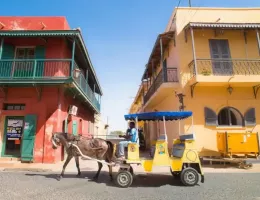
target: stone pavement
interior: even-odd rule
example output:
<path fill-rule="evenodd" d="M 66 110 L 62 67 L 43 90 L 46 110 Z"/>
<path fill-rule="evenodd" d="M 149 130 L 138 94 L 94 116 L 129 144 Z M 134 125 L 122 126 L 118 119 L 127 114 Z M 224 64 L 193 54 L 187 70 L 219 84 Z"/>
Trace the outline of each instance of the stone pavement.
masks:
<path fill-rule="evenodd" d="M 62 168 L 64 162 L 60 162 L 55 164 L 28 163 L 22 163 L 18 161 L 3 161 L 1 162 L 0 163 L 0 171 L 20 171 L 43 172 L 53 172 L 57 173 L 61 172 Z M 253 167 L 250 169 L 244 170 L 246 169 L 240 169 L 235 166 L 225 165 L 227 166 L 221 165 L 208 165 L 203 166 L 203 171 L 206 173 L 249 173 L 260 173 L 260 163 L 253 163 Z M 81 171 L 95 171 L 99 168 L 96 161 L 84 160 L 80 160 L 80 167 Z M 74 159 L 72 159 L 68 165 L 65 172 L 72 173 L 77 173 L 77 171 Z M 169 173 L 169 167 L 156 167 L 153 169 L 153 173 L 163 173 L 161 174 Z M 144 172 L 141 166 L 133 165 L 134 172 L 142 174 Z M 102 171 L 108 171 L 108 167 L 104 165 Z M 115 173 L 118 169 L 118 167 L 114 167 L 113 170 Z"/>

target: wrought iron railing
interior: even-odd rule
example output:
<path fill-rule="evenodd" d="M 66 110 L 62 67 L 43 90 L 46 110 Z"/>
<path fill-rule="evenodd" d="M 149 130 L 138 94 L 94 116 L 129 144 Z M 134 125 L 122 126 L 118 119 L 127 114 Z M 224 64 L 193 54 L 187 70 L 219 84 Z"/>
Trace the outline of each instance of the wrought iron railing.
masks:
<path fill-rule="evenodd" d="M 80 71 L 78 78 L 75 78 L 74 74 L 71 74 L 71 67 L 72 59 L 5 59 L 0 61 L 0 79 L 3 80 L 9 80 L 7 81 L 14 80 L 14 81 L 21 80 L 52 80 L 73 78 L 73 79 L 77 84 L 82 91 L 91 102 L 95 106 L 98 111 L 100 111 L 100 104 L 96 98 L 86 79 Z M 74 69 L 80 69 L 74 61 Z"/>
<path fill-rule="evenodd" d="M 193 60 L 189 65 L 191 76 L 192 77 L 198 75 L 202 75 L 207 76 L 211 75 L 218 76 L 223 76 L 244 75 L 260 75 L 260 59 L 254 59 L 256 60 L 250 59 L 198 59 L 195 61 Z M 195 62 L 196 64 L 197 71 L 196 73 L 195 66 Z"/>
<path fill-rule="evenodd" d="M 73 78 L 77 84 L 83 92 L 93 104 L 96 108 L 97 109 L 100 111 L 100 104 L 96 98 L 94 93 L 90 87 L 82 72 L 80 70 L 79 75 L 77 78 L 73 76 Z M 74 69 L 79 69 L 78 65 L 77 65 L 75 61 L 74 65 Z"/>
<path fill-rule="evenodd" d="M 167 73 L 163 73 L 162 69 L 158 74 L 150 87 L 144 97 L 144 103 L 145 105 L 152 96 L 158 89 L 161 85 L 162 83 L 167 82 L 178 82 L 178 75 L 177 68 L 166 68 L 165 71 Z"/>
<path fill-rule="evenodd" d="M 30 59 L 6 59 L 4 60 L 0 60 L 0 78 L 3 79 L 41 79 L 58 78 L 62 78 L 69 77 L 70 75 L 70 70 L 71 60 L 69 59 Z"/>

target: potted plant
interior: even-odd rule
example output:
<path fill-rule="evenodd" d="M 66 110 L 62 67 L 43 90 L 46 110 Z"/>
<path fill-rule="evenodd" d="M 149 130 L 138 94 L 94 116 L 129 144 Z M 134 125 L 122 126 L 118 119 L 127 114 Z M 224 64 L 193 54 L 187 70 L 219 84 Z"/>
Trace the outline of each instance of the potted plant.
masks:
<path fill-rule="evenodd" d="M 211 75 L 211 71 L 206 69 L 203 69 L 201 73 L 202 75 L 207 76 Z"/>

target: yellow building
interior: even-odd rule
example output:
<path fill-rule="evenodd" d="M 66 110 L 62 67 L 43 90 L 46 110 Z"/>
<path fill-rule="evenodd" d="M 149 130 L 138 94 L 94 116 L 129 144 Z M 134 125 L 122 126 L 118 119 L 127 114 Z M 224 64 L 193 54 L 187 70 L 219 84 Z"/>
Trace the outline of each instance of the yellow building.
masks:
<path fill-rule="evenodd" d="M 143 84 L 149 88 L 144 94 L 142 111 L 167 111 L 186 110 L 193 111 L 194 121 L 194 130 L 196 137 L 196 144 L 201 156 L 208 156 L 219 155 L 219 151 L 217 141 L 217 132 L 243 133 L 248 132 L 260 132 L 260 103 L 258 90 L 260 87 L 260 16 L 260 8 L 176 8 L 171 17 L 164 33 L 160 34 L 155 43 L 142 78 Z M 145 130 L 148 146 L 151 141 L 156 139 L 163 130 L 163 124 L 160 122 L 150 122 L 145 124 Z M 177 138 L 179 129 L 178 122 L 169 122 L 167 125 L 169 144 L 170 148 L 172 139 Z M 181 133 L 191 133 L 191 120 L 181 121 Z"/>
<path fill-rule="evenodd" d="M 143 105 L 144 101 L 143 103 L 144 94 L 147 90 L 148 89 L 147 84 L 143 83 L 139 86 L 139 87 L 138 91 L 132 104 L 129 111 L 130 114 L 142 112 Z M 139 122 L 138 125 L 139 128 L 144 128 L 144 124 L 143 122 Z"/>
<path fill-rule="evenodd" d="M 139 87 L 138 91 L 134 100 L 130 108 L 129 112 L 130 114 L 135 113 L 137 113 L 141 111 L 143 104 L 144 88 L 144 84 L 141 84 Z"/>

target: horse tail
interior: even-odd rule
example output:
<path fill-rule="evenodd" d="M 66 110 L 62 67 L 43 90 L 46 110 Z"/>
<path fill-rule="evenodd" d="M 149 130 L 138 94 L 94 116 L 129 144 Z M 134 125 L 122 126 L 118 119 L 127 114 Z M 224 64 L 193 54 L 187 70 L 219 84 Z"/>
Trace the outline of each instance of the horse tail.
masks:
<path fill-rule="evenodd" d="M 115 151 L 113 143 L 110 141 L 106 141 L 106 142 L 108 145 L 107 159 L 111 162 L 112 160 L 113 162 L 115 158 L 114 154 L 115 155 L 114 149 Z"/>

